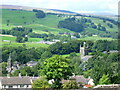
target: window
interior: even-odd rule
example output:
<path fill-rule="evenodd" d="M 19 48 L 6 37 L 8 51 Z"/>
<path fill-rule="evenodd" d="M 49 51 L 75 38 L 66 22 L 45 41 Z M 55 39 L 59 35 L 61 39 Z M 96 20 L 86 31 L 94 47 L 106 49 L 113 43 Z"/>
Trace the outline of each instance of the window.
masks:
<path fill-rule="evenodd" d="M 20 87 L 24 87 L 24 85 L 20 85 Z"/>
<path fill-rule="evenodd" d="M 9 88 L 12 88 L 14 86 L 10 85 L 9 84 Z"/>

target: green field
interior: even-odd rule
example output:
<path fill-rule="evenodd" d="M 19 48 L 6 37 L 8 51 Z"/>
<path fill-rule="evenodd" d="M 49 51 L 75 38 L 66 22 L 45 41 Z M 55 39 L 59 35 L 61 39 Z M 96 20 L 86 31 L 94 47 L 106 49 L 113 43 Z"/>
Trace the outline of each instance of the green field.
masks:
<path fill-rule="evenodd" d="M 6 9 L 2 9 L 2 28 L 5 29 L 10 29 L 16 26 L 23 26 L 32 28 L 34 32 L 39 33 L 49 33 L 44 31 L 44 30 L 48 30 L 48 31 L 56 34 L 60 32 L 73 32 L 69 30 L 68 29 L 60 28 L 57 27 L 59 21 L 63 20 L 67 17 L 57 17 L 57 15 L 48 15 L 44 18 L 39 19 L 35 17 L 35 12 L 22 10 L 14 10 Z M 93 23 L 97 24 L 95 25 L 100 24 L 105 27 L 106 27 L 106 30 L 112 32 L 114 32 L 118 31 L 118 27 L 115 25 L 113 25 L 113 28 L 108 27 L 107 24 L 107 23 L 111 23 L 107 21 L 108 22 L 104 23 L 103 20 L 96 18 L 88 17 L 84 17 L 90 19 L 91 19 Z M 97 32 L 104 33 L 103 31 L 99 31 L 95 29 L 91 28 L 86 28 L 85 30 L 88 32 L 94 32 L 92 33 Z M 9 24 L 7 27 L 7 23 Z"/>
<path fill-rule="evenodd" d="M 10 29 L 16 26 L 23 26 L 32 28 L 34 32 L 41 33 L 47 33 L 43 30 L 49 30 L 47 31 L 55 33 L 64 32 L 73 32 L 67 29 L 61 29 L 57 28 L 57 26 L 58 22 L 66 18 L 64 17 L 58 17 L 55 15 L 47 15 L 46 18 L 43 18 L 39 19 L 35 17 L 35 12 L 30 11 L 26 11 L 22 10 L 22 11 L 19 10 L 15 11 L 7 9 L 3 9 L 2 12 L 2 29 Z M 8 22 L 9 24 L 9 26 L 7 26 L 7 24 Z M 9 19 L 9 22 L 8 21 Z"/>
<path fill-rule="evenodd" d="M 110 22 L 108 21 L 107 20 L 104 24 L 103 20 L 96 18 L 87 17 L 87 18 L 92 20 L 92 22 L 94 22 L 97 26 L 97 24 L 101 24 L 102 26 L 106 27 L 106 30 L 112 32 L 118 32 L 118 27 Z M 108 23 L 109 23 L 113 25 L 113 28 L 108 27 L 107 24 Z M 94 30 L 93 29 L 93 31 L 94 31 Z"/>
<path fill-rule="evenodd" d="M 23 43 L 10 42 L 2 42 L 2 48 L 3 46 L 6 47 L 16 47 L 25 45 L 25 46 L 29 48 L 32 47 L 46 47 L 50 46 L 46 44 L 34 43 L 29 42 Z"/>
<path fill-rule="evenodd" d="M 63 20 L 67 17 L 59 17 L 56 15 L 46 15 L 46 17 L 44 18 L 39 18 L 41 19 L 36 18 L 35 14 L 36 13 L 32 11 L 18 10 L 2 9 L 2 18 L 0 18 L 0 21 L 2 21 L 2 25 L 1 23 L 0 27 L 2 27 L 2 29 L 9 30 L 13 28 L 13 27 L 20 26 L 31 28 L 33 29 L 33 32 L 41 34 L 42 33 L 48 33 L 46 34 L 51 33 L 58 34 L 60 32 L 68 32 L 72 33 L 74 32 L 64 28 L 58 28 L 57 26 L 59 21 Z M 30 38 L 29 37 L 28 42 L 24 43 L 19 43 L 15 42 L 16 37 L 12 36 L 7 35 L 9 36 L 1 36 L 0 38 L 2 37 L 2 42 L 1 42 L 3 46 L 22 46 L 20 45 L 26 44 L 26 46 L 31 47 L 38 47 L 43 46 L 41 47 L 46 47 L 49 45 L 35 43 L 40 41 L 44 39 L 40 38 Z M 103 22 L 103 20 L 96 18 L 88 17 L 84 17 L 90 19 L 91 19 L 93 23 L 94 22 L 97 26 L 97 24 L 101 24 L 102 26 L 106 27 L 106 30 L 112 32 L 117 32 L 118 30 L 117 26 L 116 26 L 112 24 L 113 26 L 113 28 L 109 28 L 106 24 L 111 22 L 106 21 L 106 23 Z M 90 37 L 81 37 L 80 40 L 94 40 L 92 41 L 99 40 L 114 40 L 111 38 L 103 38 L 98 36 L 94 37 L 92 36 Z M 97 34 L 95 33 L 100 33 L 104 34 L 106 32 L 102 31 L 101 31 L 88 27 L 84 29 L 86 30 L 84 31 L 93 33 Z"/>
<path fill-rule="evenodd" d="M 81 40 L 90 40 L 94 41 L 99 40 L 114 40 L 111 38 L 105 38 L 97 36 L 92 36 L 90 37 L 86 37 L 78 39 Z"/>
<path fill-rule="evenodd" d="M 44 44 L 36 43 L 44 39 L 40 38 L 29 38 L 28 41 L 29 42 L 23 43 L 18 43 L 14 40 L 17 38 L 11 35 L 7 35 L 3 36 L 0 36 L 0 38 L 2 38 L 1 42 L 0 40 L 1 44 L 1 47 L 6 46 L 7 47 L 11 46 L 9 47 L 13 47 L 14 45 L 14 47 L 23 46 L 23 44 L 25 44 L 28 48 L 31 47 L 47 47 L 50 45 Z"/>

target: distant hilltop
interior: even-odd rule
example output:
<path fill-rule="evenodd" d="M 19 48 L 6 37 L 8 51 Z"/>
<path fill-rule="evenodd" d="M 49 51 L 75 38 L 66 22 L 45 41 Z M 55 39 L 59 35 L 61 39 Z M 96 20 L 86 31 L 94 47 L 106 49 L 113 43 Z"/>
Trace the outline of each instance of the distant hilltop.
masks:
<path fill-rule="evenodd" d="M 53 13 L 66 14 L 77 14 L 74 12 L 66 10 L 52 9 L 41 8 L 33 7 L 25 6 L 11 5 L 0 5 L 0 9 L 16 9 L 27 10 L 32 11 L 33 9 L 42 10 L 45 12 L 49 13 Z"/>

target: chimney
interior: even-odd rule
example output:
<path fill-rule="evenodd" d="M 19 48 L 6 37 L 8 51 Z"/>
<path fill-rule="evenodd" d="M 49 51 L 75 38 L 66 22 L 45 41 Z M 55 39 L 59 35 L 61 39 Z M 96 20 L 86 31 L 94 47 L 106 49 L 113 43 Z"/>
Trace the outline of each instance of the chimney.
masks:
<path fill-rule="evenodd" d="M 19 73 L 19 78 L 21 78 L 21 73 Z"/>
<path fill-rule="evenodd" d="M 26 72 L 26 76 L 29 76 L 27 74 Z"/>
<path fill-rule="evenodd" d="M 33 77 L 34 79 L 34 75 L 33 73 Z"/>
<path fill-rule="evenodd" d="M 10 78 L 10 74 L 7 74 L 7 78 Z"/>

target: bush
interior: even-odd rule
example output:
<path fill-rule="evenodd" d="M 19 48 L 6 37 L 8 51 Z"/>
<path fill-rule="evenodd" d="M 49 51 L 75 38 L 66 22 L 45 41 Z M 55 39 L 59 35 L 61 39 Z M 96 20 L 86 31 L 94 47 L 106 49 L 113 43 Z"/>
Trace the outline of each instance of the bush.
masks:
<path fill-rule="evenodd" d="M 41 77 L 41 78 L 34 81 L 32 85 L 32 88 L 44 88 L 42 89 L 46 88 L 50 88 L 50 84 L 48 82 L 45 77 Z"/>
<path fill-rule="evenodd" d="M 70 80 L 66 82 L 62 85 L 62 88 L 67 89 L 78 89 L 78 85 L 76 81 Z"/>
<path fill-rule="evenodd" d="M 46 16 L 44 12 L 40 10 L 36 13 L 36 17 L 39 18 L 44 18 Z"/>

